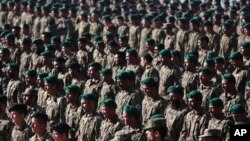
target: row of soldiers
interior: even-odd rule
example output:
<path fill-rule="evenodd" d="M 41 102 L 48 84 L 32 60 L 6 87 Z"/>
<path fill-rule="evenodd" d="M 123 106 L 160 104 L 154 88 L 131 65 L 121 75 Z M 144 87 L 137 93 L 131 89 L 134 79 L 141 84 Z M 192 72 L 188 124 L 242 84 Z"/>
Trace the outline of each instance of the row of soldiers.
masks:
<path fill-rule="evenodd" d="M 222 9 L 220 1 L 215 1 L 213 6 L 210 2 L 191 1 L 167 3 L 160 1 L 126 1 L 121 3 L 117 1 L 60 1 L 49 2 L 41 0 L 28 2 L 16 0 L 1 3 L 0 18 L 1 29 L 0 34 L 0 61 L 1 65 L 0 76 L 0 110 L 0 140 L 67 140 L 90 141 L 127 140 L 145 140 L 156 141 L 165 139 L 176 141 L 197 140 L 211 137 L 210 132 L 215 132 L 215 140 L 229 140 L 229 125 L 236 124 L 250 124 L 248 116 L 250 106 L 249 94 L 250 86 L 249 78 L 250 34 L 249 1 L 240 1 L 240 5 L 229 7 L 228 2 L 223 2 Z"/>

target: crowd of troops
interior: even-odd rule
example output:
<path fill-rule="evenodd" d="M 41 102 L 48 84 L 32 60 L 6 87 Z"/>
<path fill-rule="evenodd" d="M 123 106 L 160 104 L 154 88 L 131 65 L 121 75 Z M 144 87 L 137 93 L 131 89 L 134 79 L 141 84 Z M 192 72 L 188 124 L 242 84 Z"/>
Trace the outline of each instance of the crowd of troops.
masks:
<path fill-rule="evenodd" d="M 2 0 L 0 6 L 0 141 L 127 141 L 160 141 L 164 140 L 173 141 L 196 141 L 201 140 L 230 141 L 230 125 L 250 125 L 250 98 L 250 0 L 231 1 L 209 0 L 202 1 L 186 0 L 182 1 L 176 0 L 171 1 L 163 0 L 32 0 Z"/>

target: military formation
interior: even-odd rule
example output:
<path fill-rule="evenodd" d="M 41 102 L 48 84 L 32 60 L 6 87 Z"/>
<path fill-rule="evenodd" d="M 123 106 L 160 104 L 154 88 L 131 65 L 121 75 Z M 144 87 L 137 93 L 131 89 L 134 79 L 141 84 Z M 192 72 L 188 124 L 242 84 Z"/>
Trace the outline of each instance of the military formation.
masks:
<path fill-rule="evenodd" d="M 225 0 L 127 0 L 0 0 L 0 7 L 0 141 L 209 141 L 230 141 L 230 125 L 250 125 L 250 0 L 233 1 Z"/>

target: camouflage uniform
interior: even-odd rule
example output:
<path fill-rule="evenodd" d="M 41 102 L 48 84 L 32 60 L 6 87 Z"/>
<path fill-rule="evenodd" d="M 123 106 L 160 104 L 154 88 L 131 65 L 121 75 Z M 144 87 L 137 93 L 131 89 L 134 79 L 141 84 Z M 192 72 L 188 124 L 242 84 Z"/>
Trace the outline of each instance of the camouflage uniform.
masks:
<path fill-rule="evenodd" d="M 28 141 L 31 136 L 33 136 L 33 134 L 31 130 L 30 126 L 29 126 L 24 122 L 20 127 L 18 126 L 14 126 L 11 133 L 11 141 Z"/>
<path fill-rule="evenodd" d="M 159 82 L 160 78 L 159 80 L 159 73 L 152 65 L 147 67 L 146 67 L 142 75 L 141 80 L 145 78 L 146 77 L 152 77 L 156 80 L 155 81 Z"/>
<path fill-rule="evenodd" d="M 167 128 L 168 128 L 168 134 L 172 141 L 178 141 L 183 124 L 184 120 L 184 118 L 189 111 L 189 109 L 188 105 L 186 105 L 184 101 L 177 107 L 172 105 L 171 104 L 166 107 L 165 115 Z"/>
<path fill-rule="evenodd" d="M 242 68 L 237 67 L 233 72 L 232 74 L 233 74 L 236 80 L 236 85 L 235 83 L 236 87 L 236 90 L 237 88 L 238 92 L 244 96 L 245 90 L 245 86 L 246 82 L 250 79 L 249 72 L 249 71 L 248 67 L 240 67 Z"/>
<path fill-rule="evenodd" d="M 186 95 L 193 90 L 196 90 L 198 87 L 198 73 L 196 72 L 185 71 L 182 76 L 182 85 L 184 89 L 184 100 L 187 101 L 187 99 Z"/>
<path fill-rule="evenodd" d="M 180 136 L 179 141 L 198 141 L 199 139 L 198 137 L 203 134 L 204 130 L 206 129 L 208 125 L 209 117 L 208 113 L 206 113 L 203 109 L 199 112 L 197 112 L 194 110 L 190 111 L 186 116 L 184 119 L 184 121 Z"/>
<path fill-rule="evenodd" d="M 107 120 L 103 120 L 100 127 L 100 135 L 98 141 L 109 141 L 113 138 L 114 138 L 116 132 L 122 129 L 124 125 L 122 121 L 117 117 L 111 121 Z"/>
<path fill-rule="evenodd" d="M 84 94 L 85 93 L 90 93 L 94 94 L 97 98 L 99 97 L 99 93 L 101 86 L 101 82 L 102 81 L 98 80 L 89 79 L 85 84 Z"/>
<path fill-rule="evenodd" d="M 3 141 L 11 141 L 10 136 L 11 136 L 10 132 L 11 134 L 11 129 L 12 125 L 10 121 L 9 120 L 9 119 L 0 118 L 0 140 Z"/>
<path fill-rule="evenodd" d="M 31 127 L 32 125 L 31 121 L 32 117 L 32 115 L 38 112 L 44 112 L 42 108 L 38 105 L 36 105 L 32 107 L 28 106 L 27 105 L 27 110 L 28 112 L 25 118 L 26 123 Z"/>
<path fill-rule="evenodd" d="M 129 40 L 128 42 L 130 47 L 138 49 L 139 47 L 140 41 L 139 43 L 140 38 L 141 30 L 139 26 L 131 25 L 129 29 Z"/>
<path fill-rule="evenodd" d="M 145 96 L 142 102 L 142 123 L 145 124 L 152 115 L 159 114 L 164 114 L 165 109 L 167 105 L 166 101 L 160 96 L 158 94 L 157 96 L 153 98 Z"/>
<path fill-rule="evenodd" d="M 21 80 L 17 79 L 13 79 L 9 80 L 7 88 L 7 93 L 8 105 L 10 105 L 14 103 L 21 103 L 22 101 L 22 97 L 21 93 L 24 91 L 24 87 L 25 85 Z"/>
<path fill-rule="evenodd" d="M 54 141 L 53 137 L 47 132 L 41 137 L 39 137 L 35 135 L 30 138 L 29 141 Z"/>
<path fill-rule="evenodd" d="M 79 124 L 80 125 L 78 130 L 76 134 L 76 137 L 79 139 L 76 141 L 81 141 L 85 140 L 92 141 L 96 141 L 99 136 L 100 132 L 99 132 L 102 120 L 103 120 L 99 114 L 95 113 L 91 114 L 93 115 L 86 115 L 86 114 L 82 116 L 82 117 Z"/>

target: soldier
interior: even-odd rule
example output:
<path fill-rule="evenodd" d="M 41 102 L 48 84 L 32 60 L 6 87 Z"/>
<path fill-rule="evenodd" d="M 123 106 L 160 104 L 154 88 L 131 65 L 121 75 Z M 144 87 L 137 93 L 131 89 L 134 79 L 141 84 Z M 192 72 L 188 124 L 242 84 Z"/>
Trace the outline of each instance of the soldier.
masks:
<path fill-rule="evenodd" d="M 53 67 L 52 58 L 53 57 L 51 53 L 49 51 L 45 51 L 40 54 L 42 56 L 41 59 L 41 65 L 44 65 L 37 71 L 40 73 L 48 73 L 52 72 Z"/>
<path fill-rule="evenodd" d="M 142 56 L 141 55 L 141 60 L 140 65 L 143 67 L 144 71 L 142 75 L 141 80 L 142 80 L 146 77 L 153 77 L 158 84 L 159 82 L 159 73 L 156 69 L 156 68 L 153 67 L 152 63 L 153 59 L 151 55 L 147 53 L 145 54 Z"/>
<path fill-rule="evenodd" d="M 66 104 L 66 99 L 63 97 L 59 96 L 57 85 L 58 83 L 58 79 L 56 76 L 50 75 L 44 78 L 45 85 L 45 89 L 48 96 L 47 100 L 46 101 L 46 114 L 48 115 L 49 119 L 49 125 L 52 125 L 56 123 L 57 122 L 65 122 L 65 116 Z"/>
<path fill-rule="evenodd" d="M 243 62 L 245 66 L 250 66 L 250 57 L 249 59 L 250 55 L 250 42 L 241 42 L 240 47 L 240 53 L 242 54 L 243 58 Z"/>
<path fill-rule="evenodd" d="M 82 91 L 84 88 L 84 86 L 86 81 L 82 73 L 81 74 L 80 66 L 77 62 L 73 62 L 69 64 L 68 67 L 68 71 L 65 75 L 63 79 L 64 79 L 64 84 L 65 82 L 64 86 L 67 86 L 72 84 L 77 85 Z"/>
<path fill-rule="evenodd" d="M 36 70 L 40 69 L 41 65 L 42 56 L 41 58 L 40 54 L 44 51 L 43 43 L 42 39 L 35 39 L 32 44 L 31 51 L 32 49 L 32 52 L 30 56 L 31 56 L 30 65 L 29 65 L 31 69 L 35 69 Z"/>
<path fill-rule="evenodd" d="M 37 112 L 32 115 L 32 117 L 31 121 L 32 127 L 31 125 L 32 131 L 35 135 L 30 138 L 29 141 L 45 140 L 48 141 L 54 141 L 52 136 L 48 133 L 47 128 L 48 117 L 45 113 L 39 112 Z"/>
<path fill-rule="evenodd" d="M 28 12 L 25 19 L 25 24 L 28 24 L 30 28 L 29 29 L 29 36 L 30 34 L 32 38 L 32 31 L 35 18 L 36 18 L 35 13 L 34 11 L 35 7 L 33 3 L 28 3 L 27 8 L 27 12 Z"/>
<path fill-rule="evenodd" d="M 189 112 L 189 108 L 188 106 L 183 99 L 183 93 L 184 95 L 183 88 L 183 87 L 179 85 L 175 85 L 177 86 L 170 86 L 167 90 L 168 95 L 169 93 L 169 100 L 170 104 L 166 107 L 165 113 L 166 123 L 168 130 L 168 135 L 172 141 L 178 141 L 183 124 L 185 115 Z"/>
<path fill-rule="evenodd" d="M 60 17 L 59 21 L 58 19 L 57 28 L 58 30 L 62 41 L 63 41 L 67 38 L 72 36 L 73 34 L 74 29 L 75 31 L 74 27 L 73 22 L 68 16 L 68 10 L 64 7 L 60 9 L 60 14 L 59 12 Z"/>
<path fill-rule="evenodd" d="M 153 117 L 149 120 L 148 120 L 144 128 L 147 138 L 148 141 L 162 141 L 166 140 L 167 133 L 166 120 L 165 118 L 159 117 L 161 118 L 157 117 Z"/>
<path fill-rule="evenodd" d="M 82 11 L 81 13 L 80 11 L 80 16 L 78 26 L 77 24 L 76 29 L 78 32 L 78 38 L 82 38 L 84 34 L 88 33 L 90 28 L 90 25 L 88 21 L 88 17 L 87 13 Z"/>
<path fill-rule="evenodd" d="M 122 129 L 124 126 L 123 122 L 119 119 L 116 113 L 116 111 L 117 105 L 115 101 L 111 99 L 106 99 L 101 102 L 101 113 L 103 114 L 104 118 L 104 119 L 101 124 L 99 132 L 100 133 L 99 138 L 100 141 L 108 141 L 113 138 L 114 138 L 116 132 Z"/>
<path fill-rule="evenodd" d="M 186 117 L 185 115 L 183 126 L 180 135 L 179 141 L 183 141 L 190 140 L 198 141 L 199 139 L 199 135 L 201 135 L 203 134 L 205 129 L 207 128 L 209 119 L 209 114 L 201 107 L 202 101 L 202 95 L 199 91 L 195 90 L 192 90 L 188 95 L 188 103 L 191 109 L 191 111 L 187 113 Z"/>
<path fill-rule="evenodd" d="M 37 104 L 37 90 L 36 90 L 33 88 L 25 88 L 27 89 L 23 92 L 25 93 L 22 93 L 23 98 L 23 102 L 27 107 L 27 114 L 25 118 L 26 123 L 30 126 L 32 127 L 31 118 L 32 120 L 32 115 L 37 112 L 43 112 L 42 108 L 38 105 Z"/>
<path fill-rule="evenodd" d="M 159 114 L 164 114 L 164 111 L 167 105 L 167 103 L 158 93 L 158 84 L 153 77 L 145 77 L 147 78 L 143 78 L 141 82 L 143 90 L 144 94 L 145 92 L 145 97 L 142 102 L 142 116 L 143 114 L 142 120 L 142 124 L 145 125 L 148 120 L 152 115 Z"/>
<path fill-rule="evenodd" d="M 224 93 L 223 92 L 220 96 L 220 99 L 223 101 L 224 105 L 224 109 L 223 109 L 226 116 L 229 116 L 230 114 L 230 110 L 233 105 L 237 104 L 241 104 L 245 105 L 245 100 L 243 96 L 237 91 L 236 86 L 236 81 L 234 75 L 227 73 L 222 75 L 222 82 L 221 82 Z"/>
<path fill-rule="evenodd" d="M 25 86 L 22 81 L 18 78 L 18 72 L 19 68 L 18 64 L 12 63 L 10 64 L 8 64 L 8 68 L 7 75 L 10 80 L 9 81 L 7 86 L 7 90 L 8 106 L 9 106 L 14 103 L 20 103 L 22 102 L 22 98 L 21 94 L 24 90 L 24 86 Z"/>
<path fill-rule="evenodd" d="M 60 79 L 64 79 L 65 76 L 67 71 L 65 65 L 65 59 L 62 57 L 56 57 L 53 62 L 54 68 L 52 70 L 51 74 L 56 76 Z"/>
<path fill-rule="evenodd" d="M 145 40 L 151 37 L 152 31 L 151 25 L 151 21 L 152 17 L 150 16 L 144 16 L 142 19 L 142 26 L 143 26 L 140 35 L 141 33 L 140 42 L 140 48 L 139 53 L 140 55 L 143 51 L 144 53 L 145 47 Z"/>
<path fill-rule="evenodd" d="M 250 118 L 247 116 L 248 114 L 244 106 L 245 105 L 240 104 L 236 104 L 232 106 L 230 110 L 230 113 L 232 117 L 233 121 L 235 125 L 250 125 Z"/>
<path fill-rule="evenodd" d="M 34 40 L 35 39 L 39 37 L 40 37 L 41 24 L 42 16 L 43 18 L 41 7 L 35 7 L 35 18 L 33 22 L 32 32 L 32 36 Z"/>
<path fill-rule="evenodd" d="M 128 36 L 129 31 L 129 27 L 128 26 L 125 22 L 125 20 L 123 16 L 119 15 L 120 16 L 116 16 L 117 31 L 117 33 L 119 36 L 122 35 L 127 35 Z"/>
<path fill-rule="evenodd" d="M 48 76 L 48 74 L 46 73 L 39 73 L 37 76 L 37 82 L 36 80 L 37 84 L 38 90 L 37 96 L 38 94 L 37 99 L 37 104 L 42 107 L 42 108 L 45 112 L 46 106 L 46 101 L 48 97 L 46 92 L 44 82 L 44 78 Z"/>
<path fill-rule="evenodd" d="M 65 123 L 58 123 L 52 126 L 53 135 L 53 139 L 56 141 L 67 141 L 69 140 L 68 135 L 70 129 L 69 125 L 68 125 Z"/>
<path fill-rule="evenodd" d="M 218 97 L 219 97 L 221 93 L 220 94 L 220 90 L 217 87 L 211 80 L 213 75 L 213 73 L 210 69 L 206 68 L 202 68 L 200 69 L 199 70 L 199 80 L 200 86 L 199 84 L 198 90 L 202 93 L 203 97 L 202 102 L 202 106 L 204 109 L 208 109 L 208 101 L 213 98 Z"/>
<path fill-rule="evenodd" d="M 92 11 L 90 17 L 90 27 L 89 32 L 92 36 L 97 35 L 101 35 L 103 30 L 103 25 L 99 20 L 100 12 L 96 9 Z"/>
<path fill-rule="evenodd" d="M 5 3 L 1 3 L 1 7 L 0 18 L 1 16 L 0 21 L 0 26 L 2 26 L 7 23 L 7 19 L 8 13 L 7 4 Z"/>
<path fill-rule="evenodd" d="M 34 70 L 27 70 L 25 74 L 25 76 L 26 88 L 32 88 L 36 89 L 37 87 L 37 82 L 36 84 L 37 78 L 37 72 Z"/>
<path fill-rule="evenodd" d="M 170 49 L 174 49 L 175 39 L 176 41 L 176 36 L 174 32 L 173 33 L 173 28 L 174 28 L 172 24 L 171 23 L 167 23 L 163 25 L 164 33 L 165 31 L 166 36 L 164 40 L 164 44 L 165 48 Z"/>
<path fill-rule="evenodd" d="M 99 63 L 104 67 L 106 66 L 107 62 L 107 55 L 104 50 L 105 50 L 105 43 L 103 41 L 99 41 L 98 43 L 97 41 L 96 48 L 96 49 L 94 53 L 93 54 L 93 58 L 94 62 L 98 62 Z"/>
<path fill-rule="evenodd" d="M 230 54 L 229 59 L 230 57 L 230 62 L 234 69 L 234 71 L 232 73 L 234 76 L 236 80 L 236 87 L 237 91 L 243 95 L 244 97 L 245 91 L 245 86 L 246 82 L 250 79 L 249 70 L 247 66 L 244 66 L 243 59 L 243 57 L 241 53 L 239 52 L 234 52 Z"/>
<path fill-rule="evenodd" d="M 161 27 L 161 25 L 162 25 L 160 16 L 158 16 L 156 17 L 152 20 L 153 25 L 152 23 L 153 26 L 151 38 L 152 37 L 156 42 L 157 43 L 159 44 L 159 43 L 163 44 L 164 42 L 165 36 L 166 36 L 164 31 Z"/>
<path fill-rule="evenodd" d="M 129 17 L 129 21 L 130 25 L 129 30 L 129 38 L 128 42 L 130 46 L 130 47 L 134 48 L 138 50 L 139 49 L 140 41 L 139 41 L 140 39 L 141 29 L 139 25 L 138 24 L 139 16 L 135 14 L 130 14 Z"/>
<path fill-rule="evenodd" d="M 99 97 L 99 93 L 101 86 L 100 76 L 100 72 L 99 72 L 102 68 L 101 64 L 96 62 L 89 64 L 88 68 L 88 72 L 89 78 L 85 84 L 84 93 L 90 93 L 94 94 L 97 98 Z"/>
<path fill-rule="evenodd" d="M 82 68 L 86 68 L 89 63 L 91 62 L 92 58 L 92 53 L 89 52 L 86 48 L 87 43 L 87 39 L 83 37 L 82 37 L 78 39 L 78 50 L 76 54 L 76 57 L 78 62 Z"/>
<path fill-rule="evenodd" d="M 94 94 L 90 93 L 83 93 L 85 94 L 81 95 L 81 103 L 84 114 L 81 118 L 79 125 L 80 125 L 76 134 L 77 139 L 78 141 L 87 140 L 97 140 L 100 134 L 99 130 L 100 130 L 101 123 L 103 119 L 102 118 L 96 111 L 97 104 L 97 100 Z"/>
<path fill-rule="evenodd" d="M 107 55 L 107 62 L 106 67 L 108 68 L 112 68 L 112 67 L 114 64 L 115 54 L 119 51 L 119 47 L 120 48 L 118 44 L 115 40 L 110 40 L 112 41 L 109 41 L 107 45 L 108 51 L 109 53 Z"/>
<path fill-rule="evenodd" d="M 203 35 L 204 36 L 200 36 L 198 39 L 198 45 L 197 43 L 198 48 L 199 60 L 198 58 L 199 65 L 201 65 L 202 66 L 207 58 L 210 58 L 212 54 L 215 54 L 215 52 L 213 52 L 213 51 L 209 49 L 208 42 L 209 44 L 209 38 L 207 36 Z"/>
<path fill-rule="evenodd" d="M 112 68 L 113 76 L 112 78 L 115 80 L 117 79 L 115 78 L 117 73 L 122 72 L 120 71 L 125 71 L 126 67 L 126 56 L 125 52 L 121 52 L 119 51 L 115 53 L 114 60 Z"/>
<path fill-rule="evenodd" d="M 223 140 L 228 141 L 230 137 L 229 133 L 230 131 L 230 124 L 231 124 L 230 120 L 226 117 L 222 111 L 224 106 L 222 100 L 218 98 L 214 98 L 209 100 L 209 110 L 211 117 L 208 124 L 208 129 L 212 128 L 216 128 L 221 130 L 221 134 L 223 138 Z"/>
<path fill-rule="evenodd" d="M 98 107 L 100 106 L 101 102 L 102 101 L 108 98 L 111 99 L 115 99 L 115 97 L 117 93 L 118 89 L 116 85 L 115 84 L 114 80 L 112 78 L 112 69 L 104 68 L 101 71 L 101 80 L 103 81 L 102 84 L 102 88 L 101 88 L 99 97 L 98 102 Z"/>
<path fill-rule="evenodd" d="M 28 141 L 31 136 L 33 136 L 33 134 L 31 130 L 30 125 L 29 127 L 25 121 L 25 117 L 27 113 L 27 109 L 26 105 L 22 104 L 19 104 L 15 103 L 11 105 L 8 110 L 9 110 L 11 117 L 12 121 L 14 124 L 14 126 L 11 133 L 11 137 L 10 137 L 12 141 L 16 141 L 20 140 L 24 141 Z"/>
<path fill-rule="evenodd" d="M 125 52 L 129 49 L 131 48 L 129 44 L 128 43 L 129 39 L 128 36 L 124 35 L 120 35 L 118 41 L 118 43 L 120 47 L 119 51 Z"/>
<path fill-rule="evenodd" d="M 220 45 L 219 56 L 224 57 L 226 61 L 227 60 L 230 59 L 228 58 L 230 54 L 232 51 L 236 51 L 237 49 L 237 40 L 235 36 L 234 36 L 231 27 L 232 29 L 232 25 L 228 22 L 225 22 L 223 25 L 222 29 L 223 33 L 223 35 L 221 37 L 220 41 Z"/>
<path fill-rule="evenodd" d="M 11 33 L 10 33 L 5 36 L 6 44 L 6 45 L 10 52 L 10 56 L 11 62 L 12 60 L 15 64 L 16 63 L 20 64 L 20 59 L 21 51 L 19 47 L 15 44 L 15 36 Z"/>
<path fill-rule="evenodd" d="M 19 77 L 22 79 L 24 79 L 24 75 L 26 70 L 29 68 L 30 68 L 30 67 L 31 53 L 30 54 L 31 50 L 30 49 L 32 44 L 32 40 L 31 39 L 27 37 L 28 38 L 25 38 L 22 40 L 20 48 L 22 53 L 21 54 L 20 58 Z"/>
<path fill-rule="evenodd" d="M 218 129 L 215 128 L 211 129 L 205 129 L 204 134 L 200 135 L 199 137 L 201 141 L 211 141 L 209 140 L 214 141 L 223 141 L 223 139 L 221 137 L 221 131 Z"/>
<path fill-rule="evenodd" d="M 214 31 L 213 27 L 213 23 L 210 21 L 206 21 L 203 26 L 204 26 L 205 36 L 207 36 L 209 40 L 207 41 L 209 41 L 208 44 L 208 49 L 212 51 L 213 51 L 218 54 L 219 53 L 220 45 L 220 35 Z"/>
<path fill-rule="evenodd" d="M 181 83 L 182 81 L 182 85 L 184 88 L 184 99 L 187 103 L 187 94 L 193 90 L 197 89 L 198 85 L 198 73 L 196 72 L 197 58 L 194 54 L 187 54 L 184 59 L 184 68 L 185 70 L 183 74 L 182 73 L 182 78 Z"/>
<path fill-rule="evenodd" d="M 135 50 L 137 49 L 129 49 L 128 51 L 127 49 L 126 56 L 127 66 L 126 70 L 132 70 L 135 74 L 136 76 L 135 81 L 135 85 L 138 87 L 140 87 L 140 82 L 144 69 L 143 69 L 141 65 L 140 67 L 139 60 L 138 52 Z"/>
<path fill-rule="evenodd" d="M 176 85 L 180 85 L 181 73 L 180 69 L 173 65 L 173 63 L 171 61 L 171 51 L 167 49 L 164 49 L 159 52 L 159 56 L 162 66 L 160 67 L 159 74 L 159 79 L 160 77 L 159 84 L 159 94 L 163 97 L 165 98 L 166 94 L 165 91 L 169 86 Z"/>
<path fill-rule="evenodd" d="M 67 100 L 67 104 L 68 103 L 66 108 L 65 115 L 66 123 L 71 127 L 69 133 L 69 139 L 73 141 L 76 140 L 76 136 L 75 135 L 77 130 L 78 130 L 80 118 L 82 115 L 79 114 L 80 106 L 79 96 L 81 95 L 81 90 L 78 86 L 74 85 L 70 85 L 66 87 L 65 90 L 66 95 L 65 96 Z"/>
<path fill-rule="evenodd" d="M 10 141 L 10 137 L 11 129 L 12 125 L 11 124 L 10 119 L 7 114 L 6 112 L 7 102 L 7 97 L 3 95 L 1 96 L 0 97 L 0 128 L 1 126 L 0 131 L 0 140 L 9 141 Z"/>
<path fill-rule="evenodd" d="M 40 31 L 40 36 L 45 32 L 45 28 L 48 27 L 49 23 L 49 21 L 50 21 L 54 18 L 49 15 L 50 11 L 50 9 L 48 5 L 44 5 L 42 8 L 42 17 L 40 21 L 40 29 L 39 33 Z"/>
<path fill-rule="evenodd" d="M 130 81 L 129 77 L 129 73 L 125 71 L 121 71 L 116 75 L 117 83 L 121 90 L 121 91 L 116 94 L 115 100 L 118 106 L 116 109 L 116 112 L 119 118 L 122 118 L 122 110 L 123 106 L 128 105 L 133 105 L 139 108 L 140 110 L 142 99 L 139 93 L 133 89 L 133 88 Z"/>
<path fill-rule="evenodd" d="M 141 141 L 146 140 L 145 136 L 143 134 L 142 126 L 140 120 L 141 117 L 140 110 L 135 107 L 136 106 L 129 105 L 125 105 L 123 108 L 122 112 L 123 114 L 123 120 L 125 124 L 125 125 L 120 132 L 125 133 L 127 132 L 132 136 L 130 137 L 131 141 Z"/>

